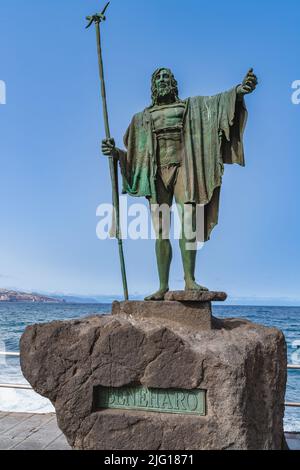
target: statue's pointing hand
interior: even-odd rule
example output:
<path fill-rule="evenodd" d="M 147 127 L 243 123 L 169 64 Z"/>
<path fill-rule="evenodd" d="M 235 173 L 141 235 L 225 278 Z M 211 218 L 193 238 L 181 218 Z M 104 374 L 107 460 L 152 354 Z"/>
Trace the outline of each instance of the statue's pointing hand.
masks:
<path fill-rule="evenodd" d="M 248 72 L 242 84 L 238 87 L 237 92 L 240 96 L 246 95 L 251 93 L 255 90 L 258 83 L 258 81 L 257 77 L 254 73 L 252 67 Z"/>
<path fill-rule="evenodd" d="M 111 139 L 104 139 L 102 142 L 102 151 L 103 155 L 110 157 L 117 158 L 120 156 L 116 147 L 115 141 L 112 137 Z"/>

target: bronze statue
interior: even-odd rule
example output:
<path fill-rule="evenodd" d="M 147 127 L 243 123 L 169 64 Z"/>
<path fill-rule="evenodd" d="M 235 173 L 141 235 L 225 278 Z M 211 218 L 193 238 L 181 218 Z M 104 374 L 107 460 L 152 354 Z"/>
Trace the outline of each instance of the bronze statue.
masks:
<path fill-rule="evenodd" d="M 197 205 L 205 205 L 205 214 L 204 241 L 209 240 L 211 232 L 218 221 L 219 199 L 225 163 L 230 164 L 236 163 L 244 166 L 243 135 L 247 118 L 247 112 L 243 96 L 253 92 L 257 85 L 257 78 L 252 69 L 248 71 L 243 83 L 226 92 L 210 97 L 196 97 L 180 100 L 177 83 L 173 74 L 168 68 L 159 68 L 152 75 L 152 104 L 143 111 L 135 115 L 124 137 L 124 141 L 127 151 L 117 148 L 114 139 L 105 139 L 102 143 L 102 154 L 119 159 L 123 182 L 123 192 L 136 197 L 145 196 L 149 201 L 151 209 L 165 203 L 171 207 L 174 196 L 178 207 L 183 210 L 187 204 L 191 209 L 190 224 L 194 226 Z M 156 208 L 152 212 L 154 225 L 157 229 L 156 254 L 160 284 L 159 291 L 144 300 L 163 300 L 165 294 L 169 289 L 169 275 L 172 256 L 172 250 L 169 238 L 162 235 L 163 229 Z M 185 278 L 186 290 L 208 290 L 195 282 L 196 249 L 187 249 L 187 243 L 194 240 L 187 240 L 183 229 L 180 244 Z"/>

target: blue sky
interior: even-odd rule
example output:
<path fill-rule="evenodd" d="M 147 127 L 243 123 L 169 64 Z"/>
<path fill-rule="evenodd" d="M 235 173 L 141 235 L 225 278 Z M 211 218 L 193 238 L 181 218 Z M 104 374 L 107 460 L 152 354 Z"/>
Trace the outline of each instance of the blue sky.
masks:
<path fill-rule="evenodd" d="M 223 184 L 219 223 L 210 241 L 198 256 L 197 279 L 212 289 L 225 290 L 232 297 L 281 299 L 300 303 L 299 245 L 300 235 L 298 183 L 300 171 L 299 144 L 299 127 L 300 107 L 291 104 L 292 82 L 300 78 L 298 57 L 300 6 L 297 0 L 240 2 L 216 0 L 212 2 L 161 0 L 112 0 L 103 31 L 103 41 L 111 130 L 119 146 L 133 114 L 143 109 L 150 102 L 150 75 L 157 66 L 171 66 L 178 80 L 181 96 L 210 95 L 224 91 L 239 83 L 249 68 L 253 66 L 261 82 L 257 91 L 247 99 L 249 118 L 245 136 L 246 168 L 227 166 Z M 96 237 L 96 207 L 103 202 L 109 202 L 111 194 L 108 163 L 99 150 L 104 131 L 100 105 L 95 36 L 93 29 L 85 30 L 85 16 L 98 10 L 104 5 L 97 0 L 2 0 L 0 9 L 1 79 L 7 84 L 7 105 L 0 105 L 0 186 L 1 208 L 0 253 L 0 286 L 24 289 L 93 295 L 122 293 L 116 241 L 99 241 Z M 153 241 L 124 241 L 130 293 L 149 293 L 158 286 Z M 182 270 L 178 246 L 174 242 L 174 258 L 171 275 L 171 288 L 182 289 Z"/>

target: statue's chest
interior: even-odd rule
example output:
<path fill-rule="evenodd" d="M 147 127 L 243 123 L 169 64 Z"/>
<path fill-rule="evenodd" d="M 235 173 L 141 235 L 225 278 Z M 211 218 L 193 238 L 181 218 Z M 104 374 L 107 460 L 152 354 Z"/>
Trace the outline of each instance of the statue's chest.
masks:
<path fill-rule="evenodd" d="M 174 103 L 176 104 L 165 106 L 159 106 L 152 108 L 151 113 L 152 118 L 155 130 L 165 129 L 166 130 L 171 128 L 182 127 L 185 109 L 185 105 L 180 103 Z"/>

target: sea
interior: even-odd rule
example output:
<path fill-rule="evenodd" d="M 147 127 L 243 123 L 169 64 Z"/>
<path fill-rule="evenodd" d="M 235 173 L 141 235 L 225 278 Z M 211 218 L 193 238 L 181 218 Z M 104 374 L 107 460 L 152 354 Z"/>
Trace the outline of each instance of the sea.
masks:
<path fill-rule="evenodd" d="M 82 304 L 60 303 L 56 304 L 34 303 L 12 303 L 0 302 L 0 351 L 13 352 L 19 352 L 19 339 L 27 326 L 36 323 L 43 323 L 55 320 L 66 320 L 85 317 L 95 314 L 109 313 L 111 309 L 111 304 Z M 300 307 L 269 307 L 217 305 L 213 307 L 215 317 L 223 318 L 245 318 L 260 324 L 277 327 L 284 332 L 288 347 L 288 363 L 300 365 Z M 51 402 L 30 390 L 0 389 L 0 410 L 6 412 L 21 412 L 46 413 L 54 411 Z M 22 375 L 18 357 L 11 358 L 0 356 L 0 383 L 28 384 Z M 289 370 L 288 375 L 288 382 L 286 398 L 286 402 L 300 402 L 300 370 Z M 300 432 L 300 408 L 288 408 L 286 410 L 284 426 L 286 432 Z"/>

